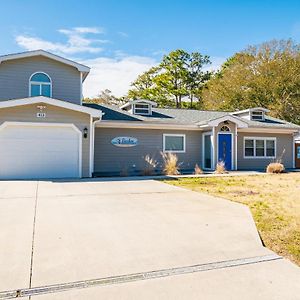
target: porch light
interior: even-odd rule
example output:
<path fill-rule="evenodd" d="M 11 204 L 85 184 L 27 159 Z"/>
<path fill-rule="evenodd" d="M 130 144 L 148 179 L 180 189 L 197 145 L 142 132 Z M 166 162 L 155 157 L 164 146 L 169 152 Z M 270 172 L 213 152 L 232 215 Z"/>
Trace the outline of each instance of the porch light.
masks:
<path fill-rule="evenodd" d="M 86 126 L 83 131 L 83 137 L 86 138 L 87 138 L 88 134 L 88 130 Z"/>

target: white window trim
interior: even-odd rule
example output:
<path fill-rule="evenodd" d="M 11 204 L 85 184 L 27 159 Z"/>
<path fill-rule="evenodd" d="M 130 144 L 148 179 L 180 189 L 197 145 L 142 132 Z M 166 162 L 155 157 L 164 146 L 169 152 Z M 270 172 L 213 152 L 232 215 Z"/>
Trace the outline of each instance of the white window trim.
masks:
<path fill-rule="evenodd" d="M 30 76 L 29 81 L 29 97 L 33 97 L 31 95 L 31 85 L 34 84 L 39 84 L 40 86 L 40 94 L 41 94 L 41 88 L 42 84 L 47 85 L 51 86 L 50 87 L 50 98 L 52 98 L 52 87 L 53 89 L 52 81 L 51 77 L 46 73 L 41 71 L 39 71 L 34 73 Z M 46 75 L 50 80 L 50 83 L 44 82 L 35 81 L 31 81 L 31 78 L 35 75 L 39 73 Z M 43 96 L 43 95 L 39 95 L 39 96 Z M 45 95 L 44 97 L 46 97 Z"/>
<path fill-rule="evenodd" d="M 185 153 L 186 151 L 186 135 L 184 134 L 163 134 L 163 152 L 168 153 L 168 152 L 171 153 Z M 183 137 L 183 150 L 166 150 L 165 147 L 165 143 L 166 145 L 165 141 L 166 137 L 169 137 L 167 136 L 179 137 Z"/>
<path fill-rule="evenodd" d="M 140 115 L 151 115 L 152 113 L 151 105 L 147 103 L 139 102 L 141 103 L 137 103 L 133 104 L 133 114 Z M 146 108 L 136 108 L 136 105 L 147 105 L 148 107 L 148 113 L 142 113 L 136 111 L 138 110 L 146 110 Z"/>
<path fill-rule="evenodd" d="M 227 125 L 222 125 L 220 129 L 220 133 L 230 133 L 231 131 L 230 127 Z M 222 128 L 226 128 L 229 130 L 223 131 L 222 131 Z"/>
<path fill-rule="evenodd" d="M 275 137 L 262 137 L 246 136 L 248 137 L 244 137 L 243 148 L 243 158 L 246 159 L 272 159 L 276 158 L 277 148 L 277 138 Z M 254 140 L 254 156 L 246 156 L 245 153 L 245 141 L 247 140 Z M 264 156 L 256 156 L 256 140 L 264 140 Z M 274 141 L 274 156 L 266 156 L 266 150 L 267 152 L 266 143 L 267 140 L 272 141 Z"/>
<path fill-rule="evenodd" d="M 213 170 L 213 159 L 214 155 L 213 150 L 213 133 L 211 132 L 206 132 L 202 134 L 202 164 L 203 170 Z M 205 165 L 205 136 L 210 136 L 211 146 L 211 168 L 206 168 Z"/>

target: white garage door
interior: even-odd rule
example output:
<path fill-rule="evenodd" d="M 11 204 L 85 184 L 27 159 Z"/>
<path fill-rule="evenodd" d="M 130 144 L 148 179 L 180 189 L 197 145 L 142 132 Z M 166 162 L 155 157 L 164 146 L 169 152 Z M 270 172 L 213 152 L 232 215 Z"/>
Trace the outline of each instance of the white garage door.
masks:
<path fill-rule="evenodd" d="M 63 126 L 47 124 L 40 125 L 36 124 L 11 124 L 7 123 L 0 127 L 0 179 L 22 179 L 45 178 L 76 178 L 80 177 L 80 136 L 77 130 L 72 125 L 68 126 Z"/>

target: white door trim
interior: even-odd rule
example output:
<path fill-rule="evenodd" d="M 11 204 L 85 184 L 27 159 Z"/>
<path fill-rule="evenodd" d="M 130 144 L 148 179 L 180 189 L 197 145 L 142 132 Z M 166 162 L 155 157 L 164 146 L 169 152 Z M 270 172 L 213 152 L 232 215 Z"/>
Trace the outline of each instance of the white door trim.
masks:
<path fill-rule="evenodd" d="M 202 166 L 203 170 L 213 170 L 213 155 L 214 157 L 213 148 L 213 142 L 212 138 L 213 134 L 210 130 L 209 132 L 204 132 L 202 135 Z M 205 136 L 210 136 L 211 146 L 211 168 L 206 168 L 205 165 Z"/>
<path fill-rule="evenodd" d="M 295 170 L 296 166 L 296 155 L 297 155 L 295 151 L 296 145 L 295 135 L 293 133 L 293 150 L 292 154 L 293 158 L 293 162 L 292 166 Z"/>
<path fill-rule="evenodd" d="M 78 161 L 79 169 L 78 171 L 80 179 L 82 176 L 82 132 L 72 123 L 56 123 L 42 122 L 44 123 L 36 122 L 17 122 L 5 121 L 4 123 L 0 125 L 0 131 L 11 125 L 18 126 L 30 126 L 35 127 L 33 126 L 46 127 L 69 127 L 74 129 L 78 135 L 79 141 Z"/>

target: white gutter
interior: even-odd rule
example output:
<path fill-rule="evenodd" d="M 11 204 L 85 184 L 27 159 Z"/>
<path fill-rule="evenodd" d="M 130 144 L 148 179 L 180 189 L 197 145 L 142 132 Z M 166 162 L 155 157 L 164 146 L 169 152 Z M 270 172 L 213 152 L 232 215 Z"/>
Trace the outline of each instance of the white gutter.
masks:
<path fill-rule="evenodd" d="M 298 132 L 298 129 L 288 128 L 263 128 L 253 127 L 249 127 L 247 128 L 243 128 L 239 129 L 239 132 L 261 133 L 271 133 L 269 134 L 277 133 L 281 134 L 279 133 L 285 134 L 294 133 Z"/>
<path fill-rule="evenodd" d="M 122 122 L 106 121 L 102 121 L 101 123 L 97 124 L 97 127 L 106 128 L 121 128 L 148 129 L 166 129 L 175 130 L 179 129 L 184 130 L 194 130 L 203 131 L 203 129 L 196 125 L 183 125 L 173 124 L 153 123 L 147 123 L 143 121 L 133 121 L 125 122 L 127 121 Z"/>

